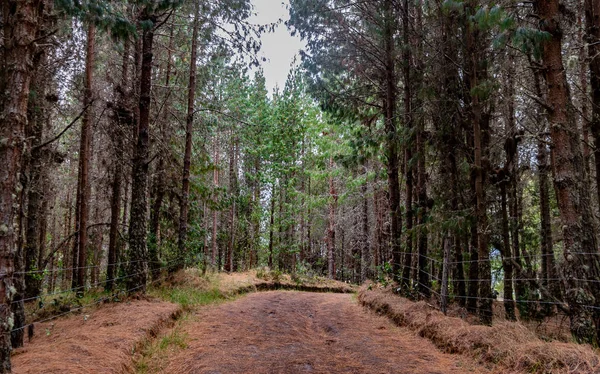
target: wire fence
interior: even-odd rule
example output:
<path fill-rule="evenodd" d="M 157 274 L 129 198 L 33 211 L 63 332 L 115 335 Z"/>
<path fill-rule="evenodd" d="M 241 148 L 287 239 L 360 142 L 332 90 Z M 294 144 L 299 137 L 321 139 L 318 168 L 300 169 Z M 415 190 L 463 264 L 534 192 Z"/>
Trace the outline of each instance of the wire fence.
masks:
<path fill-rule="evenodd" d="M 73 307 L 69 306 L 68 310 L 43 319 L 24 324 L 11 330 L 11 333 L 23 330 L 33 323 L 45 323 L 61 317 L 114 299 L 116 295 L 123 294 L 129 294 L 141 288 L 149 286 L 166 279 L 170 270 L 181 264 L 181 260 L 177 259 L 165 263 L 161 262 L 145 261 L 141 260 L 130 262 L 123 262 L 106 265 L 98 265 L 82 267 L 61 268 L 60 271 L 71 271 L 81 269 L 103 268 L 112 265 L 119 266 L 143 262 L 150 264 L 155 264 L 160 263 L 161 265 L 159 269 L 163 274 L 159 277 L 143 284 L 128 289 L 118 288 L 110 294 L 100 295 L 91 302 L 86 304 Z M 19 303 L 24 303 L 51 298 L 55 296 L 73 293 L 82 289 L 82 287 L 73 287 L 54 292 L 44 293 L 38 296 L 13 301 L 12 304 Z M 88 284 L 85 288 L 89 290 L 96 288 L 109 282 L 122 282 L 127 279 L 144 274 L 149 274 L 153 271 L 151 270 L 118 276 Z M 24 272 L 14 273 L 21 275 L 47 273 L 44 271 L 32 271 L 28 272 Z M 45 305 L 40 308 L 27 315 L 26 319 L 33 317 L 42 309 L 46 306 Z"/>
<path fill-rule="evenodd" d="M 387 263 L 399 269 L 396 279 L 400 282 L 398 291 L 411 292 L 419 291 L 430 294 L 429 303 L 445 313 L 449 305 L 456 306 L 455 310 L 463 310 L 462 318 L 471 312 L 502 319 L 509 319 L 504 308 L 493 307 L 491 312 L 482 309 L 476 310 L 480 302 L 485 301 L 501 306 L 507 303 L 513 304 L 521 322 L 536 324 L 537 330 L 543 325 L 554 325 L 566 335 L 569 334 L 568 313 L 569 307 L 566 301 L 560 296 L 546 294 L 548 283 L 555 283 L 560 288 L 563 296 L 567 279 L 556 274 L 551 277 L 544 277 L 537 268 L 532 271 L 525 269 L 528 265 L 519 263 L 527 258 L 538 264 L 547 256 L 554 256 L 554 254 L 529 254 L 522 256 L 504 257 L 500 255 L 490 258 L 459 261 L 449 261 L 450 253 L 445 254 L 446 261 L 416 253 L 398 252 L 402 259 L 410 258 L 410 263 Z M 506 281 L 524 284 L 527 290 L 524 297 L 517 297 L 516 287 L 512 287 L 514 295 L 497 294 L 492 297 L 480 297 L 472 288 L 481 283 L 488 283 L 492 290 L 498 288 L 502 291 Z M 454 271 L 459 264 L 470 266 L 487 262 L 497 266 L 490 278 L 469 278 L 467 268 L 457 278 Z M 514 276 L 509 279 L 504 278 L 504 264 L 509 260 L 515 265 Z M 600 284 L 600 279 L 569 278 L 569 281 L 584 282 L 591 284 Z M 596 314 L 600 311 L 600 305 L 581 305 L 581 307 L 589 310 Z M 600 252 L 579 252 L 572 255 L 591 256 L 600 256 Z M 463 284 L 465 294 L 459 294 L 457 287 L 459 283 Z M 416 263 L 424 259 L 427 264 L 422 270 Z M 528 309 L 526 316 L 520 315 L 522 307 Z M 422 282 L 422 278 L 428 278 L 427 284 Z M 457 305 L 451 301 L 459 301 Z M 543 310 L 549 308 L 553 311 Z"/>

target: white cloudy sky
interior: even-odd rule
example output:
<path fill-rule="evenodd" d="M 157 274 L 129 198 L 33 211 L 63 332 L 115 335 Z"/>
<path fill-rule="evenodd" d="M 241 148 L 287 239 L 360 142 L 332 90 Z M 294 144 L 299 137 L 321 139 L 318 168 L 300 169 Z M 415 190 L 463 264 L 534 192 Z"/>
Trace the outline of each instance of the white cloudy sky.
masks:
<path fill-rule="evenodd" d="M 263 66 L 267 87 L 270 93 L 277 84 L 281 88 L 283 88 L 294 57 L 305 45 L 298 36 L 292 37 L 289 33 L 286 26 L 282 23 L 276 29 L 274 33 L 264 34 L 262 37 L 262 49 L 260 53 L 267 58 L 267 62 L 263 62 Z M 289 0 L 252 0 L 256 16 L 252 17 L 250 21 L 257 24 L 266 24 L 276 22 L 281 18 L 284 22 L 290 18 L 286 6 Z"/>

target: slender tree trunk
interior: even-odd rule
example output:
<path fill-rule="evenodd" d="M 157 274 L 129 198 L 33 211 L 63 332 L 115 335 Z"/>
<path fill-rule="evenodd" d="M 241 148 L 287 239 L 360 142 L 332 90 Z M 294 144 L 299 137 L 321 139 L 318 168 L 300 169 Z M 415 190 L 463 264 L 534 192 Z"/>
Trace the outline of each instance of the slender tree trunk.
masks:
<path fill-rule="evenodd" d="M 47 64 L 47 53 L 43 48 L 37 50 L 34 56 L 34 66 L 35 76 L 31 84 L 31 90 L 36 93 L 31 95 L 28 107 L 28 129 L 26 129 L 27 136 L 31 139 L 31 145 L 30 152 L 25 154 L 23 166 L 28 165 L 28 176 L 23 187 L 27 194 L 27 207 L 25 221 L 25 248 L 24 255 L 25 265 L 23 270 L 27 272 L 24 278 L 25 283 L 24 297 L 29 299 L 40 295 L 42 283 L 39 271 L 44 270 L 39 268 L 40 254 L 40 243 L 41 224 L 44 218 L 44 213 L 42 206 L 46 200 L 44 194 L 46 190 L 43 168 L 48 152 L 39 148 L 44 132 L 44 115 L 47 109 L 46 96 L 48 85 L 46 74 L 39 66 Z M 38 34 L 47 28 L 43 27 Z M 24 169 L 21 173 L 27 173 Z"/>
<path fill-rule="evenodd" d="M 337 207 L 337 200 L 338 198 L 333 176 L 332 174 L 329 178 L 329 216 L 327 234 L 328 268 L 328 278 L 335 279 L 336 277 L 335 260 L 334 256 L 336 244 L 335 240 L 335 228 L 336 224 L 335 215 Z M 333 173 L 334 165 L 333 158 L 331 155 L 329 162 L 330 173 Z"/>
<path fill-rule="evenodd" d="M 413 178 L 414 174 L 413 167 L 413 139 L 412 135 L 413 129 L 413 120 L 411 90 L 411 46 L 409 42 L 410 29 L 409 20 L 409 4 L 408 0 L 403 0 L 402 23 L 403 51 L 403 76 L 404 96 L 403 100 L 404 104 L 404 122 L 405 130 L 408 139 L 405 146 L 405 175 L 406 193 L 405 197 L 406 223 L 404 256 L 404 260 L 401 283 L 407 292 L 410 284 L 410 274 L 412 266 L 413 238 L 414 238 L 413 227 L 414 220 L 413 213 Z"/>
<path fill-rule="evenodd" d="M 502 251 L 504 275 L 504 304 L 506 319 L 512 321 L 516 321 L 515 305 L 513 297 L 513 256 L 510 243 L 510 234 L 508 217 L 506 181 L 501 181 L 500 190 L 501 188 L 502 230 Z"/>
<path fill-rule="evenodd" d="M 513 298 L 513 263 L 515 254 L 520 253 L 519 248 L 519 224 L 517 204 L 517 191 L 519 179 L 518 162 L 518 142 L 514 109 L 514 58 L 510 53 L 508 59 L 508 64 L 507 89 L 509 97 L 507 101 L 506 126 L 507 139 L 504 146 L 506 154 L 505 175 L 501 183 L 502 206 L 503 248 L 504 288 L 504 306 L 507 320 L 516 320 L 515 305 Z M 522 297 L 523 285 L 523 274 L 519 273 L 517 284 L 517 295 Z M 507 186 L 510 191 L 510 208 L 508 208 L 508 197 Z M 510 209 L 511 217 L 511 224 L 509 224 L 508 213 Z M 512 247 L 510 240 L 512 235 Z"/>
<path fill-rule="evenodd" d="M 469 265 L 469 276 L 467 302 L 467 310 L 474 314 L 477 310 L 478 291 L 479 269 L 479 262 L 477 236 L 477 223 L 474 219 L 471 223 L 469 249 L 470 258 Z M 474 183 L 470 184 L 474 187 Z"/>
<path fill-rule="evenodd" d="M 362 228 L 360 258 L 360 262 L 361 266 L 360 271 L 360 283 L 364 282 L 367 279 L 369 266 L 368 264 L 369 246 L 369 226 L 368 195 L 368 179 L 365 179 L 364 183 L 361 187 L 362 209 Z M 368 167 L 366 164 L 364 167 L 365 171 L 365 175 L 368 175 Z"/>
<path fill-rule="evenodd" d="M 147 191 L 149 164 L 149 123 L 152 81 L 152 72 L 154 29 L 154 24 L 143 31 L 142 40 L 142 61 L 140 77 L 139 120 L 137 127 L 137 132 L 132 169 L 132 180 L 129 237 L 129 266 L 128 291 L 132 293 L 145 293 L 148 271 L 148 258 L 146 238 L 147 234 Z M 147 13 L 149 9 L 145 9 L 140 21 L 156 23 L 156 16 Z"/>
<path fill-rule="evenodd" d="M 260 159 L 257 157 L 255 161 L 254 172 L 256 177 L 253 182 L 253 201 L 252 214 L 253 238 L 252 242 L 250 268 L 252 268 L 258 264 L 258 253 L 260 246 L 260 219 L 262 211 L 261 206 L 261 193 L 260 189 L 261 185 L 260 181 L 258 177 L 260 174 Z"/>
<path fill-rule="evenodd" d="M 400 211 L 400 193 L 398 169 L 398 158 L 396 106 L 397 84 L 395 68 L 396 58 L 395 44 L 393 35 L 396 30 L 396 25 L 395 16 L 393 11 L 394 5 L 392 0 L 386 0 L 383 5 L 383 9 L 385 16 L 383 33 L 385 62 L 384 80 L 383 105 L 386 139 L 386 151 L 389 197 L 390 229 L 391 238 L 392 268 L 394 280 L 399 281 L 400 276 L 402 225 Z"/>
<path fill-rule="evenodd" d="M 418 176 L 417 180 L 418 202 L 418 212 L 417 217 L 418 233 L 417 238 L 419 258 L 419 292 L 427 298 L 430 296 L 431 282 L 427 264 L 428 252 L 428 237 L 426 225 L 427 210 L 428 201 L 426 185 L 425 156 L 425 149 L 423 129 L 423 121 L 420 119 L 419 129 L 417 133 L 417 145 L 418 159 L 417 164 Z"/>
<path fill-rule="evenodd" d="M 305 183 L 306 175 L 305 142 L 305 136 L 303 136 L 301 144 L 301 151 L 300 158 L 302 162 L 301 167 L 300 174 L 300 185 L 301 207 L 299 210 L 300 220 L 300 243 L 299 259 L 302 264 L 305 260 L 306 254 L 306 241 L 305 234 L 306 230 L 305 215 L 306 198 Z"/>
<path fill-rule="evenodd" d="M 189 207 L 190 179 L 190 174 L 192 150 L 192 144 L 193 126 L 195 102 L 197 59 L 197 51 L 200 4 L 196 1 L 193 27 L 188 90 L 188 103 L 187 107 L 185 149 L 182 176 L 182 196 L 180 206 L 179 229 L 178 246 L 180 261 L 176 269 L 182 269 L 184 264 L 183 260 L 186 250 L 187 231 Z"/>
<path fill-rule="evenodd" d="M 129 56 L 130 42 L 126 38 L 123 54 L 121 84 L 115 88 L 117 100 L 113 114 L 113 129 L 112 133 L 114 148 L 114 154 L 113 156 L 115 161 L 111 186 L 111 204 L 110 202 L 111 216 L 109 234 L 109 243 L 107 261 L 107 276 L 105 289 L 111 292 L 114 287 L 118 269 L 119 253 L 119 226 L 122 194 L 121 196 L 123 169 L 123 160 L 121 154 L 123 147 L 123 135 L 125 129 L 133 126 L 133 114 L 131 111 L 127 97 L 127 92 L 129 92 Z"/>
<path fill-rule="evenodd" d="M 600 0 L 585 0 L 585 25 L 588 50 L 588 57 L 590 77 L 592 116 L 589 124 L 594 140 L 595 146 L 594 155 L 596 170 L 596 181 L 599 206 L 600 206 L 600 44 L 600 6 Z M 585 130 L 585 118 L 583 118 Z M 586 79 L 581 80 L 587 83 Z"/>
<path fill-rule="evenodd" d="M 217 250 L 217 210 L 213 208 L 212 240 L 212 249 L 211 264 L 214 268 L 216 266 Z M 219 149 L 218 135 L 216 135 L 214 141 L 214 153 L 215 165 L 213 175 L 213 180 L 215 191 L 219 188 Z M 216 268 L 218 271 L 220 268 L 220 264 Z"/>
<path fill-rule="evenodd" d="M 542 290 L 544 299 L 549 301 L 562 299 L 559 283 L 557 279 L 556 263 L 554 253 L 552 234 L 550 206 L 550 181 L 549 176 L 550 172 L 548 162 L 548 151 L 545 143 L 541 138 L 538 142 L 538 152 L 537 156 L 539 181 L 540 199 L 540 206 L 541 228 L 540 232 L 541 242 L 542 264 Z M 551 304 L 544 304 L 547 313 L 551 313 L 553 308 Z"/>
<path fill-rule="evenodd" d="M 231 143 L 229 165 L 229 193 L 233 200 L 229 214 L 229 240 L 227 244 L 227 250 L 225 264 L 225 270 L 229 272 L 234 271 L 234 256 L 235 234 L 235 199 L 237 195 L 237 180 L 236 171 L 237 167 L 235 159 L 236 159 L 236 142 L 234 134 L 234 129 L 232 129 L 230 134 L 231 138 Z"/>
<path fill-rule="evenodd" d="M 378 268 L 380 264 L 380 256 L 382 251 L 383 243 L 383 227 L 382 208 L 380 202 L 380 197 L 381 193 L 378 188 L 374 187 L 373 199 L 374 211 L 374 215 L 376 220 L 375 235 L 375 239 L 373 247 L 372 255 L 373 259 L 373 274 L 375 278 L 378 276 Z"/>
<path fill-rule="evenodd" d="M 552 110 L 548 111 L 548 119 L 553 146 L 551 155 L 552 159 L 554 183 L 561 217 L 565 258 L 564 267 L 564 274 L 567 282 L 566 299 L 569 305 L 571 332 L 577 341 L 590 343 L 597 342 L 598 325 L 594 326 L 593 311 L 585 306 L 594 304 L 600 296 L 597 287 L 591 285 L 587 280 L 596 280 L 600 278 L 596 240 L 589 201 L 589 192 L 583 187 L 584 169 L 579 131 L 572 127 L 576 124 L 562 58 L 562 31 L 559 23 L 560 13 L 558 0 L 547 0 L 535 2 L 542 30 L 548 33 L 551 37 L 543 42 L 543 53 L 544 71 L 548 90 L 547 101 Z"/>
<path fill-rule="evenodd" d="M 475 23 L 467 22 L 466 48 L 468 52 L 469 80 L 469 84 L 471 95 L 470 112 L 473 131 L 474 161 L 473 165 L 475 196 L 475 213 L 477 224 L 475 232 L 479 262 L 479 316 L 481 322 L 488 325 L 492 323 L 492 302 L 491 279 L 491 268 L 489 260 L 488 235 L 488 224 L 486 194 L 486 177 L 487 169 L 484 163 L 484 158 L 486 143 L 484 139 L 487 126 L 483 126 L 486 121 L 483 117 L 483 106 L 482 99 L 476 89 L 486 78 L 486 71 L 485 62 L 479 59 L 485 60 L 480 45 L 483 41 Z M 471 1 L 468 4 L 470 11 L 474 13 L 477 6 L 477 2 Z"/>
<path fill-rule="evenodd" d="M 276 194 L 275 182 L 273 182 L 272 187 L 270 201 L 271 199 L 270 206 L 269 231 L 268 257 L 268 265 L 270 269 L 273 269 L 273 257 L 274 237 L 273 239 L 274 231 L 274 222 L 275 200 L 275 192 Z"/>
<path fill-rule="evenodd" d="M 428 204 L 427 187 L 427 174 L 425 166 L 426 157 L 425 130 L 425 119 L 422 111 L 423 103 L 421 98 L 418 95 L 415 104 L 415 112 L 419 114 L 415 122 L 416 128 L 417 173 L 417 201 L 418 205 L 417 222 L 418 227 L 417 240 L 419 259 L 419 292 L 427 298 L 431 296 L 431 279 L 427 265 L 428 251 L 428 236 L 426 224 Z M 419 37 L 416 42 L 416 60 L 415 77 L 414 82 L 416 91 L 420 92 L 422 88 L 424 71 L 423 42 Z M 420 0 L 416 4 L 416 29 L 420 31 L 423 27 L 422 22 L 422 5 Z"/>
<path fill-rule="evenodd" d="M 151 270 L 153 280 L 158 278 L 160 271 L 160 249 L 161 245 L 160 234 L 160 229 L 161 211 L 166 189 L 165 176 L 166 178 L 165 161 L 166 156 L 160 151 L 153 188 L 153 196 L 150 221 L 149 253 Z M 169 105 L 171 90 L 170 84 L 172 65 L 172 54 L 174 39 L 174 27 L 172 24 L 170 28 L 169 42 L 167 50 L 167 61 L 165 77 L 165 83 L 166 93 L 162 110 L 161 133 L 163 141 L 168 143 L 169 139 L 165 128 L 168 126 Z"/>
<path fill-rule="evenodd" d="M 79 295 L 83 294 L 85 287 L 87 268 L 87 245 L 88 237 L 87 228 L 88 224 L 90 192 L 89 185 L 89 165 L 91 157 L 90 151 L 91 125 L 91 119 L 92 109 L 90 105 L 92 101 L 92 84 L 94 63 L 95 45 L 95 27 L 91 22 L 88 26 L 87 34 L 85 86 L 83 104 L 87 108 L 82 118 L 81 135 L 79 157 L 79 172 L 77 192 L 76 227 L 77 234 L 73 250 L 73 266 L 76 273 L 73 277 L 73 287 Z"/>

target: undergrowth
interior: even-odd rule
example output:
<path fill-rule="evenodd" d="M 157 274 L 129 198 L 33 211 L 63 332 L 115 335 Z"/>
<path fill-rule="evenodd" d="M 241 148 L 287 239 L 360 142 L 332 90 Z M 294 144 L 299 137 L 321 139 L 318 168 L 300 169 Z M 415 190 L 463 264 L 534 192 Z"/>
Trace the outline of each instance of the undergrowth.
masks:
<path fill-rule="evenodd" d="M 171 353 L 187 348 L 187 334 L 182 331 L 182 326 L 189 321 L 191 314 L 187 313 L 177 321 L 175 326 L 163 335 L 156 339 L 146 341 L 143 345 L 139 355 L 135 361 L 135 368 L 136 372 L 141 374 L 152 373 L 162 370 L 168 362 L 168 358 Z"/>
<path fill-rule="evenodd" d="M 173 327 L 167 330 L 155 339 L 150 339 L 143 343 L 139 352 L 134 361 L 136 372 L 142 374 L 158 372 L 165 367 L 171 354 L 188 347 L 187 334 L 183 332 L 183 327 L 195 318 L 193 311 L 199 307 L 207 305 L 220 303 L 233 298 L 225 294 L 219 288 L 218 278 L 209 275 L 204 277 L 202 285 L 187 282 L 163 285 L 151 288 L 147 291 L 149 296 L 180 305 L 184 312 Z"/>
<path fill-rule="evenodd" d="M 225 295 L 216 287 L 206 290 L 196 288 L 189 286 L 175 288 L 166 287 L 156 288 L 149 290 L 148 294 L 153 297 L 156 297 L 162 300 L 167 301 L 181 305 L 184 310 L 192 309 L 197 306 L 201 306 L 221 302 L 226 300 L 229 298 Z"/>

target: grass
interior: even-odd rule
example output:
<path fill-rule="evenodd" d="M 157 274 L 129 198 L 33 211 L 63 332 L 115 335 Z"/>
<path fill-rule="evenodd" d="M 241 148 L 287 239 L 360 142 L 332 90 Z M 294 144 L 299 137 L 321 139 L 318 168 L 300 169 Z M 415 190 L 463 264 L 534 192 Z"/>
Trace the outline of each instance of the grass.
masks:
<path fill-rule="evenodd" d="M 193 312 L 197 308 L 203 306 L 221 303 L 233 299 L 233 297 L 227 295 L 219 289 L 219 283 L 217 278 L 208 276 L 206 279 L 207 283 L 203 286 L 185 283 L 176 285 L 155 287 L 148 290 L 148 295 L 159 299 L 177 304 L 181 306 L 184 312 L 174 327 L 170 329 L 157 339 L 150 340 L 145 343 L 140 350 L 140 354 L 135 360 L 135 365 L 136 373 L 142 374 L 160 372 L 168 363 L 168 357 L 173 353 L 188 347 L 188 338 L 187 334 L 183 332 L 183 327 L 195 318 Z"/>
<path fill-rule="evenodd" d="M 144 374 L 157 372 L 163 369 L 168 362 L 168 358 L 171 353 L 187 348 L 187 334 L 182 331 L 182 327 L 190 318 L 189 313 L 182 317 L 172 329 L 161 337 L 157 339 L 147 341 L 143 346 L 141 351 L 141 355 L 136 358 L 135 363 L 135 367 L 136 373 Z"/>
<path fill-rule="evenodd" d="M 187 287 L 163 288 L 154 288 L 149 291 L 149 295 L 167 301 L 181 305 L 184 310 L 190 310 L 195 307 L 218 303 L 230 299 L 225 295 L 216 287 L 206 290 L 185 286 Z"/>

